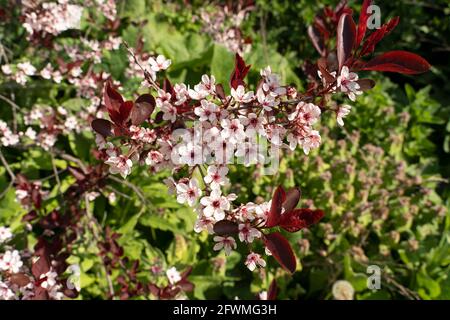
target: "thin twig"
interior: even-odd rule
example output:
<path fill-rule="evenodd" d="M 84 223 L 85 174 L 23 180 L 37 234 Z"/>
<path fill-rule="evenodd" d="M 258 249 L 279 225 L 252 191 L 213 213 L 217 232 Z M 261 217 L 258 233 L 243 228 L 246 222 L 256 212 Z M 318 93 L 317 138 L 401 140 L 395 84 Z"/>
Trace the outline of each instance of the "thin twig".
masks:
<path fill-rule="evenodd" d="M 84 163 L 79 159 L 72 156 L 56 149 L 55 148 L 55 153 L 61 157 L 62 159 L 76 163 L 81 169 L 85 174 L 88 173 L 88 170 Z"/>
<path fill-rule="evenodd" d="M 56 169 L 55 159 L 53 154 L 51 151 L 50 155 L 51 157 L 52 167 L 54 175 L 57 185 L 57 190 L 58 194 L 61 194 L 61 182 L 59 177 L 57 167 Z"/>
<path fill-rule="evenodd" d="M 21 108 L 13 101 L 10 99 L 0 94 L 0 99 L 4 100 L 6 102 L 15 109 L 20 111 Z"/>
<path fill-rule="evenodd" d="M 133 190 L 137 195 L 140 199 L 143 204 L 147 206 L 148 202 L 140 189 L 140 188 L 133 184 L 123 179 L 117 178 L 116 176 L 110 175 L 109 174 L 108 178 L 118 183 L 123 184 L 127 186 Z"/>
<path fill-rule="evenodd" d="M 85 200 L 86 214 L 89 220 L 88 225 L 88 226 L 92 224 L 91 229 L 94 237 L 97 243 L 102 242 L 98 233 L 98 230 L 102 230 L 102 229 L 97 220 L 92 213 L 90 209 L 90 205 L 89 200 L 87 194 L 85 196 Z M 113 286 L 112 281 L 108 272 L 108 269 L 104 263 L 102 263 L 105 272 L 105 276 L 108 286 L 109 293 L 112 298 L 114 295 L 114 290 Z M 95 226 L 97 230 L 94 228 Z"/>
<path fill-rule="evenodd" d="M 123 197 L 127 199 L 131 199 L 133 198 L 124 193 L 111 186 L 107 186 L 106 188 L 119 195 L 122 197 Z"/>
<path fill-rule="evenodd" d="M 11 181 L 14 181 L 16 178 L 15 174 L 14 174 L 5 158 L 0 148 L 0 159 L 5 168 L 9 175 L 11 179 Z"/>

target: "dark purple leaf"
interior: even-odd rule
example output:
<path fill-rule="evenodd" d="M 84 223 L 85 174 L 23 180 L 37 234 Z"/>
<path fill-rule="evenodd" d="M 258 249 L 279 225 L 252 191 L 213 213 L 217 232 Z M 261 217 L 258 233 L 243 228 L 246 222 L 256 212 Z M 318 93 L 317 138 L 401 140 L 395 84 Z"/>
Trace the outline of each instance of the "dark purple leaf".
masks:
<path fill-rule="evenodd" d="M 213 226 L 214 233 L 220 236 L 226 235 L 230 235 L 235 234 L 239 232 L 238 225 L 234 222 L 227 220 L 221 220 L 214 224 L 214 228 Z"/>
<path fill-rule="evenodd" d="M 49 272 L 50 268 L 50 262 L 48 258 L 42 255 L 41 255 L 37 261 L 33 263 L 31 270 L 33 275 L 36 278 L 34 279 L 39 279 L 41 275 L 46 273 Z"/>
<path fill-rule="evenodd" d="M 271 282 L 267 295 L 267 300 L 276 300 L 276 298 L 278 291 L 278 287 L 275 279 Z"/>
<path fill-rule="evenodd" d="M 371 4 L 372 0 L 364 0 L 361 10 L 359 18 L 357 34 L 357 36 L 355 44 L 355 48 L 358 48 L 362 41 L 365 35 L 367 27 L 367 23 L 369 16 L 367 10 L 368 8 Z"/>
<path fill-rule="evenodd" d="M 112 127 L 112 123 L 109 121 L 105 119 L 94 119 L 91 123 L 91 127 L 92 127 L 94 131 L 98 133 L 104 137 L 111 136 L 113 135 Z"/>
<path fill-rule="evenodd" d="M 396 27 L 399 22 L 400 17 L 394 17 L 394 18 L 389 21 L 389 22 L 385 24 L 379 29 L 375 31 L 368 37 L 364 43 L 361 51 L 360 56 L 364 56 L 369 54 L 373 52 L 375 50 L 375 46 L 387 35 Z"/>
<path fill-rule="evenodd" d="M 269 249 L 273 256 L 280 264 L 284 269 L 291 273 L 294 273 L 296 269 L 296 259 L 289 243 L 279 232 L 275 232 L 270 234 L 269 234 L 264 237 L 264 241 L 267 248 Z"/>
<path fill-rule="evenodd" d="M 345 63 L 351 56 L 352 51 L 355 43 L 356 35 L 356 26 L 351 15 L 347 14 L 343 14 L 340 18 L 337 29 L 337 54 L 339 66 L 339 71 Z"/>
<path fill-rule="evenodd" d="M 149 118 L 150 116 L 154 110 L 156 104 L 153 96 L 149 94 L 144 94 L 140 96 L 139 96 L 137 100 L 135 101 L 135 105 L 131 112 L 131 123 L 134 125 L 139 125 Z"/>
<path fill-rule="evenodd" d="M 286 198 L 286 195 L 285 191 L 282 186 L 279 186 L 275 191 L 272 199 L 270 212 L 269 212 L 265 226 L 269 228 L 278 225 L 281 216 L 282 206 L 282 205 Z"/>
<path fill-rule="evenodd" d="M 308 34 L 313 45 L 322 57 L 326 55 L 324 40 L 322 35 L 319 31 L 315 26 L 309 26 L 308 29 Z"/>
<path fill-rule="evenodd" d="M 370 79 L 360 79 L 356 82 L 359 84 L 361 92 L 362 91 L 366 91 L 372 89 L 375 85 L 376 84 L 374 80 Z"/>
<path fill-rule="evenodd" d="M 289 232 L 296 232 L 300 230 L 318 222 L 324 216 L 324 212 L 321 210 L 315 210 L 303 208 L 301 209 L 295 209 L 289 213 L 283 214 L 281 220 L 279 224 L 282 228 Z"/>
<path fill-rule="evenodd" d="M 292 188 L 287 192 L 285 201 L 281 204 L 284 209 L 284 213 L 287 213 L 293 210 L 297 205 L 299 201 L 301 196 L 301 192 L 299 188 Z"/>
<path fill-rule="evenodd" d="M 384 54 L 378 56 L 374 58 L 361 67 L 362 70 L 382 71 L 387 72 L 395 72 L 405 74 L 417 74 L 426 72 L 430 69 L 430 65 L 426 60 L 419 56 L 413 53 L 405 51 L 391 51 Z"/>

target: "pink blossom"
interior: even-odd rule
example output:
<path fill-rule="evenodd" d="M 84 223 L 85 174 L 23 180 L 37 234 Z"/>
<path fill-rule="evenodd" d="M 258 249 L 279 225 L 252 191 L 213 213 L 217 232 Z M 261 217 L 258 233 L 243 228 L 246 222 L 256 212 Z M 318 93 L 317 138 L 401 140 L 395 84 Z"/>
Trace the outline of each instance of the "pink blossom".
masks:
<path fill-rule="evenodd" d="M 311 103 L 300 102 L 297 106 L 295 112 L 289 115 L 288 119 L 292 121 L 294 120 L 308 125 L 312 125 L 316 123 L 320 117 L 321 113 L 321 111 L 319 107 Z"/>
<path fill-rule="evenodd" d="M 201 100 L 201 107 L 196 107 L 194 111 L 194 113 L 198 116 L 200 121 L 208 121 L 212 122 L 216 120 L 217 118 L 217 112 L 219 108 L 216 104 L 210 102 L 205 100 Z"/>
<path fill-rule="evenodd" d="M 252 243 L 253 242 L 255 238 L 260 238 L 261 236 L 261 232 L 255 228 L 254 228 L 249 224 L 251 223 L 241 223 L 243 224 L 239 224 L 239 240 L 242 242 Z"/>
<path fill-rule="evenodd" d="M 7 271 L 11 273 L 18 273 L 23 264 L 23 263 L 20 256 L 18 251 L 17 250 L 13 250 L 13 251 L 8 250 L 1 256 L 0 261 L 0 270 L 5 271 Z"/>
<path fill-rule="evenodd" d="M 226 255 L 230 255 L 231 251 L 237 248 L 236 240 L 232 237 L 228 236 L 221 237 L 223 236 L 216 236 L 213 238 L 216 243 L 213 248 L 214 251 L 218 251 L 224 248 Z"/>
<path fill-rule="evenodd" d="M 246 93 L 245 90 L 244 86 L 240 85 L 236 88 L 237 89 L 231 88 L 231 95 L 237 103 L 247 103 L 251 102 L 254 98 L 254 94 L 253 91 L 250 91 Z"/>
<path fill-rule="evenodd" d="M 122 155 L 118 155 L 120 156 L 113 156 L 109 158 L 104 162 L 109 165 L 111 165 L 109 169 L 110 173 L 115 174 L 119 173 L 123 178 L 125 178 L 131 173 L 132 161 L 128 158 Z"/>
<path fill-rule="evenodd" d="M 205 183 L 209 184 L 213 190 L 219 188 L 229 182 L 228 178 L 226 176 L 229 170 L 228 167 L 224 166 L 216 166 L 212 165 L 214 166 L 209 166 L 207 170 L 207 174 L 204 178 Z"/>
<path fill-rule="evenodd" d="M 267 95 L 265 94 L 263 89 L 261 87 L 257 92 L 257 99 L 259 103 L 263 108 L 266 111 L 271 111 L 274 106 L 278 105 L 278 101 L 275 101 L 275 97 L 274 96 L 269 94 Z"/>
<path fill-rule="evenodd" d="M 220 189 L 213 189 L 209 196 L 204 196 L 206 197 L 201 198 L 200 203 L 204 206 L 203 213 L 206 217 L 214 217 L 218 221 L 225 219 L 225 211 L 230 210 L 230 200 L 226 197 L 222 195 Z"/>
<path fill-rule="evenodd" d="M 223 129 L 221 133 L 222 138 L 227 139 L 232 143 L 236 143 L 240 142 L 244 140 L 246 136 L 244 131 L 244 127 L 240 121 L 239 119 L 234 119 L 230 120 L 228 119 L 224 119 L 221 121 L 221 125 Z"/>
<path fill-rule="evenodd" d="M 350 100 L 355 101 L 356 99 L 356 95 L 361 95 L 362 91 L 359 90 L 360 86 L 357 81 L 358 81 L 358 77 L 357 73 L 349 72 L 349 68 L 347 66 L 343 66 L 341 72 L 340 76 L 337 79 L 337 86 L 340 87 L 341 91 L 347 94 L 350 99 Z"/>
<path fill-rule="evenodd" d="M 336 117 L 338 125 L 340 126 L 344 126 L 343 118 L 347 116 L 350 112 L 351 108 L 351 106 L 347 105 L 340 105 L 336 113 Z"/>
<path fill-rule="evenodd" d="M 172 285 L 175 284 L 181 280 L 182 278 L 180 274 L 175 267 L 171 267 L 166 271 L 166 275 L 169 281 Z"/>
<path fill-rule="evenodd" d="M 189 180 L 188 184 L 184 183 L 180 183 L 176 184 L 177 197 L 177 201 L 182 204 L 186 203 L 190 206 L 192 207 L 195 203 L 202 193 L 195 178 L 193 178 Z"/>
<path fill-rule="evenodd" d="M 154 72 L 158 72 L 162 70 L 166 70 L 171 64 L 171 60 L 170 59 L 166 59 L 163 55 L 158 55 L 156 59 L 152 58 L 149 59 L 149 62 L 151 66 L 151 68 Z"/>
<path fill-rule="evenodd" d="M 252 252 L 252 253 L 249 254 L 246 259 L 245 264 L 248 268 L 250 271 L 254 271 L 258 266 L 263 267 L 267 266 L 265 260 L 262 259 L 261 255 Z"/>
<path fill-rule="evenodd" d="M 12 237 L 11 229 L 6 227 L 0 226 L 0 244 L 4 243 L 10 240 Z"/>

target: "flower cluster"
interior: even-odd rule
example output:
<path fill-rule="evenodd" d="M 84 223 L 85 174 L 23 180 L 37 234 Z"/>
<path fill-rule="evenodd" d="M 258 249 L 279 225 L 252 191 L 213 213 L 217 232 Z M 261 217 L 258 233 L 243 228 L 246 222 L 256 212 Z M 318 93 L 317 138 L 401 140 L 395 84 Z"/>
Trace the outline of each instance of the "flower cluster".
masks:
<path fill-rule="evenodd" d="M 61 268 L 56 260 L 51 263 L 42 257 L 35 258 L 26 250 L 18 250 L 8 244 L 13 237 L 11 229 L 0 225 L 0 300 L 31 300 L 40 299 L 47 297 L 48 299 L 59 300 L 63 299 L 65 295 L 63 291 L 68 289 L 69 282 L 64 280 L 59 274 L 57 270 Z"/>
<path fill-rule="evenodd" d="M 250 69 L 240 55 L 236 54 L 235 66 L 230 78 L 230 94 L 226 95 L 224 86 L 216 81 L 213 75 L 203 75 L 199 83 L 192 87 L 183 83 L 172 84 L 167 78 L 159 84 L 157 74 L 168 68 L 172 62 L 161 56 L 156 58 L 147 57 L 147 68 L 142 66 L 143 61 L 130 50 L 131 58 L 139 67 L 150 88 L 150 93 L 141 95 L 134 101 L 125 101 L 109 82 L 105 87 L 103 100 L 111 120 L 97 119 L 92 122 L 92 127 L 98 133 L 97 143 L 111 174 L 120 173 L 125 179 L 134 164 L 147 165 L 151 173 L 170 168 L 175 175 L 166 181 L 170 189 L 176 191 L 178 202 L 194 208 L 199 216 L 194 229 L 198 232 L 205 230 L 215 234 L 215 250 L 224 249 L 227 254 L 237 247 L 233 234 L 237 234 L 240 241 L 250 245 L 256 238 L 263 241 L 268 254 L 272 254 L 285 269 L 291 272 L 295 271 L 295 259 L 285 238 L 279 233 L 264 233 L 261 229 L 279 226 L 290 232 L 295 232 L 316 222 L 324 215 L 320 210 L 294 209 L 301 195 L 296 189 L 287 192 L 278 188 L 271 203 L 234 205 L 237 196 L 232 193 L 226 195 L 228 166 L 237 158 L 239 163 L 246 165 L 262 164 L 281 149 L 295 150 L 299 146 L 307 154 L 321 145 L 320 132 L 314 129 L 324 111 L 334 111 L 338 125 L 343 126 L 343 118 L 349 114 L 351 106 L 330 107 L 326 102 L 334 93 L 342 92 L 352 100 L 375 84 L 372 80 L 359 78 L 351 69 L 369 69 L 355 63 L 351 58 L 354 52 L 346 51 L 348 42 L 355 46 L 355 38 L 345 38 L 348 34 L 338 28 L 338 60 L 331 64 L 322 59 L 313 67 L 309 67 L 309 76 L 315 80 L 306 93 L 300 94 L 292 87 L 281 84 L 279 76 L 268 67 L 260 71 L 261 78 L 254 90 L 250 90 L 244 80 Z M 245 264 L 253 271 L 257 266 L 264 267 L 265 263 L 259 254 L 251 252 Z M 418 63 L 409 65 L 412 73 L 422 71 L 426 64 L 422 58 L 408 53 L 411 59 Z M 343 29 L 351 16 L 341 12 L 339 23 Z M 107 139 L 112 136 L 120 136 L 125 139 L 117 146 Z M 269 157 L 265 154 L 263 144 L 271 146 Z M 175 180 L 176 173 L 187 171 L 187 175 Z M 375 68 L 383 68 L 383 60 Z"/>
<path fill-rule="evenodd" d="M 33 2 L 30 6 L 24 6 L 23 11 L 24 21 L 23 26 L 27 31 L 30 37 L 39 34 L 45 36 L 46 34 L 57 35 L 66 30 L 73 29 L 78 29 L 80 26 L 80 22 L 83 11 L 83 7 L 74 4 L 70 4 L 68 0 L 58 0 L 58 2 L 46 2 L 36 6 Z"/>
<path fill-rule="evenodd" d="M 242 3 L 236 3 L 235 7 L 231 3 L 222 7 L 218 7 L 212 12 L 205 9 L 201 10 L 200 17 L 203 27 L 203 31 L 211 37 L 215 42 L 224 46 L 231 52 L 242 55 L 250 50 L 251 50 L 251 40 L 250 40 L 244 36 L 240 27 L 242 23 L 248 15 L 248 13 L 254 9 L 254 5 L 242 5 Z"/>
<path fill-rule="evenodd" d="M 13 132 L 3 120 L 0 120 L 0 146 L 6 146 L 4 147 L 16 145 L 19 141 L 19 135 L 14 133 Z"/>
<path fill-rule="evenodd" d="M 24 85 L 29 81 L 29 77 L 35 75 L 36 73 L 36 68 L 28 61 L 23 61 L 25 62 L 21 62 L 14 66 L 7 64 L 2 65 L 1 68 L 2 71 L 6 76 L 19 84 Z"/>

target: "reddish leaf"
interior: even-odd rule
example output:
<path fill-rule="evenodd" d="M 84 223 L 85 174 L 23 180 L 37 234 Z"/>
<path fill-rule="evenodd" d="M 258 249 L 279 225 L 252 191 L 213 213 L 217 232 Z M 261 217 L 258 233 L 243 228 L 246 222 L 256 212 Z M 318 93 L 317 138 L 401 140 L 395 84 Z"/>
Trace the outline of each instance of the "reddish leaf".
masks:
<path fill-rule="evenodd" d="M 36 211 L 34 210 L 32 210 L 29 212 L 24 216 L 23 216 L 21 221 L 24 222 L 28 222 L 32 221 L 38 217 L 38 215 Z"/>
<path fill-rule="evenodd" d="M 300 189 L 296 188 L 292 188 L 287 192 L 285 201 L 281 204 L 284 209 L 284 214 L 285 214 L 292 211 L 297 205 L 299 201 L 301 196 L 301 192 Z"/>
<path fill-rule="evenodd" d="M 106 85 L 104 92 L 104 102 L 107 109 L 111 117 L 112 113 L 116 118 L 119 114 L 119 112 L 120 108 L 124 101 L 121 95 L 112 87 L 110 82 L 107 82 Z"/>
<path fill-rule="evenodd" d="M 227 220 L 221 220 L 214 224 L 214 228 L 213 226 L 214 233 L 220 236 L 227 235 L 235 234 L 239 232 L 238 225 L 234 222 Z"/>
<path fill-rule="evenodd" d="M 31 191 L 31 198 L 34 205 L 38 210 L 41 207 L 42 197 L 39 189 L 37 188 L 33 188 Z"/>
<path fill-rule="evenodd" d="M 339 66 L 339 71 L 347 60 L 351 57 L 351 53 L 354 46 L 356 35 L 356 26 L 351 15 L 347 14 L 341 15 L 337 29 L 337 54 Z"/>
<path fill-rule="evenodd" d="M 225 100 L 226 99 L 226 95 L 222 84 L 217 84 L 216 87 L 216 93 L 218 97 L 222 100 Z"/>
<path fill-rule="evenodd" d="M 193 291 L 195 287 L 194 284 L 189 281 L 185 279 L 181 279 L 177 284 L 177 286 L 181 288 L 184 292 L 189 292 Z"/>
<path fill-rule="evenodd" d="M 91 125 L 92 129 L 104 137 L 111 136 L 113 135 L 112 128 L 112 123 L 109 121 L 105 119 L 94 119 L 91 123 Z"/>
<path fill-rule="evenodd" d="M 361 51 L 360 56 L 364 56 L 371 53 L 375 50 L 375 46 L 387 35 L 396 27 L 399 22 L 399 17 L 394 17 L 394 18 L 389 21 L 389 22 L 385 24 L 379 29 L 373 32 L 367 39 L 364 43 Z"/>
<path fill-rule="evenodd" d="M 283 214 L 280 221 L 279 225 L 287 231 L 290 232 L 296 232 L 311 225 L 316 223 L 324 216 L 324 212 L 321 210 L 314 210 L 303 208 L 301 209 L 295 209 L 287 214 Z"/>
<path fill-rule="evenodd" d="M 17 274 L 13 274 L 9 277 L 9 281 L 14 284 L 18 285 L 19 287 L 23 287 L 29 284 L 30 282 L 30 278 L 24 273 L 15 273 Z"/>
<path fill-rule="evenodd" d="M 135 101 L 135 105 L 131 112 L 131 123 L 134 125 L 139 125 L 143 122 L 148 119 L 154 110 L 155 106 L 155 100 L 153 96 L 149 94 L 144 94 L 140 96 L 139 96 L 137 100 Z"/>
<path fill-rule="evenodd" d="M 266 235 L 264 238 L 265 246 L 269 249 L 273 256 L 280 264 L 284 269 L 291 273 L 294 273 L 296 269 L 296 259 L 289 243 L 280 233 L 276 232 Z"/>
<path fill-rule="evenodd" d="M 267 300 L 276 300 L 276 298 L 278 291 L 278 287 L 275 279 L 271 282 L 267 295 Z"/>
<path fill-rule="evenodd" d="M 282 205 L 286 198 L 286 194 L 285 191 L 282 186 L 279 186 L 275 191 L 272 199 L 270 212 L 269 213 L 265 226 L 269 228 L 278 225 L 279 222 L 281 217 Z"/>
<path fill-rule="evenodd" d="M 36 288 L 34 292 L 34 296 L 30 298 L 32 299 L 30 300 L 49 300 L 50 298 L 48 293 L 47 290 L 40 286 Z"/>
<path fill-rule="evenodd" d="M 134 103 L 131 101 L 125 101 L 120 107 L 120 124 L 123 125 L 129 118 L 131 112 L 134 106 Z"/>
<path fill-rule="evenodd" d="M 76 180 L 81 181 L 86 179 L 86 175 L 81 171 L 73 167 L 69 166 L 68 169 L 70 173 L 74 176 Z"/>
<path fill-rule="evenodd" d="M 359 84 L 361 92 L 362 91 L 366 91 L 372 89 L 375 85 L 376 84 L 374 80 L 370 79 L 360 79 L 356 82 Z"/>
<path fill-rule="evenodd" d="M 364 70 L 383 71 L 388 72 L 395 72 L 405 74 L 417 74 L 426 72 L 430 69 L 430 65 L 426 60 L 419 56 L 415 54 L 405 51 L 391 51 L 384 54 L 378 56 L 374 58 L 364 65 L 363 65 L 361 69 Z"/>
<path fill-rule="evenodd" d="M 39 279 L 41 275 L 46 273 L 49 272 L 50 268 L 50 263 L 48 258 L 42 255 L 41 255 L 37 261 L 33 263 L 31 270 L 33 275 L 36 278 L 34 279 Z"/>
<path fill-rule="evenodd" d="M 317 51 L 318 51 L 321 56 L 325 56 L 326 54 L 325 46 L 323 37 L 322 35 L 315 26 L 309 26 L 308 29 L 308 34 L 313 45 Z"/>
<path fill-rule="evenodd" d="M 370 5 L 371 5 L 372 0 L 364 0 L 361 10 L 359 18 L 357 34 L 357 36 L 355 44 L 355 48 L 358 48 L 362 41 L 365 35 L 367 27 L 367 23 L 369 16 L 367 10 Z"/>
<path fill-rule="evenodd" d="M 230 86 L 235 89 L 240 85 L 245 85 L 243 81 L 243 80 L 246 76 L 251 66 L 250 65 L 246 65 L 245 62 L 240 55 L 236 53 L 235 62 L 235 67 L 230 80 Z"/>
<path fill-rule="evenodd" d="M 163 89 L 166 93 L 170 93 L 173 100 L 175 97 L 175 92 L 171 83 L 169 79 L 165 77 L 163 85 Z"/>

